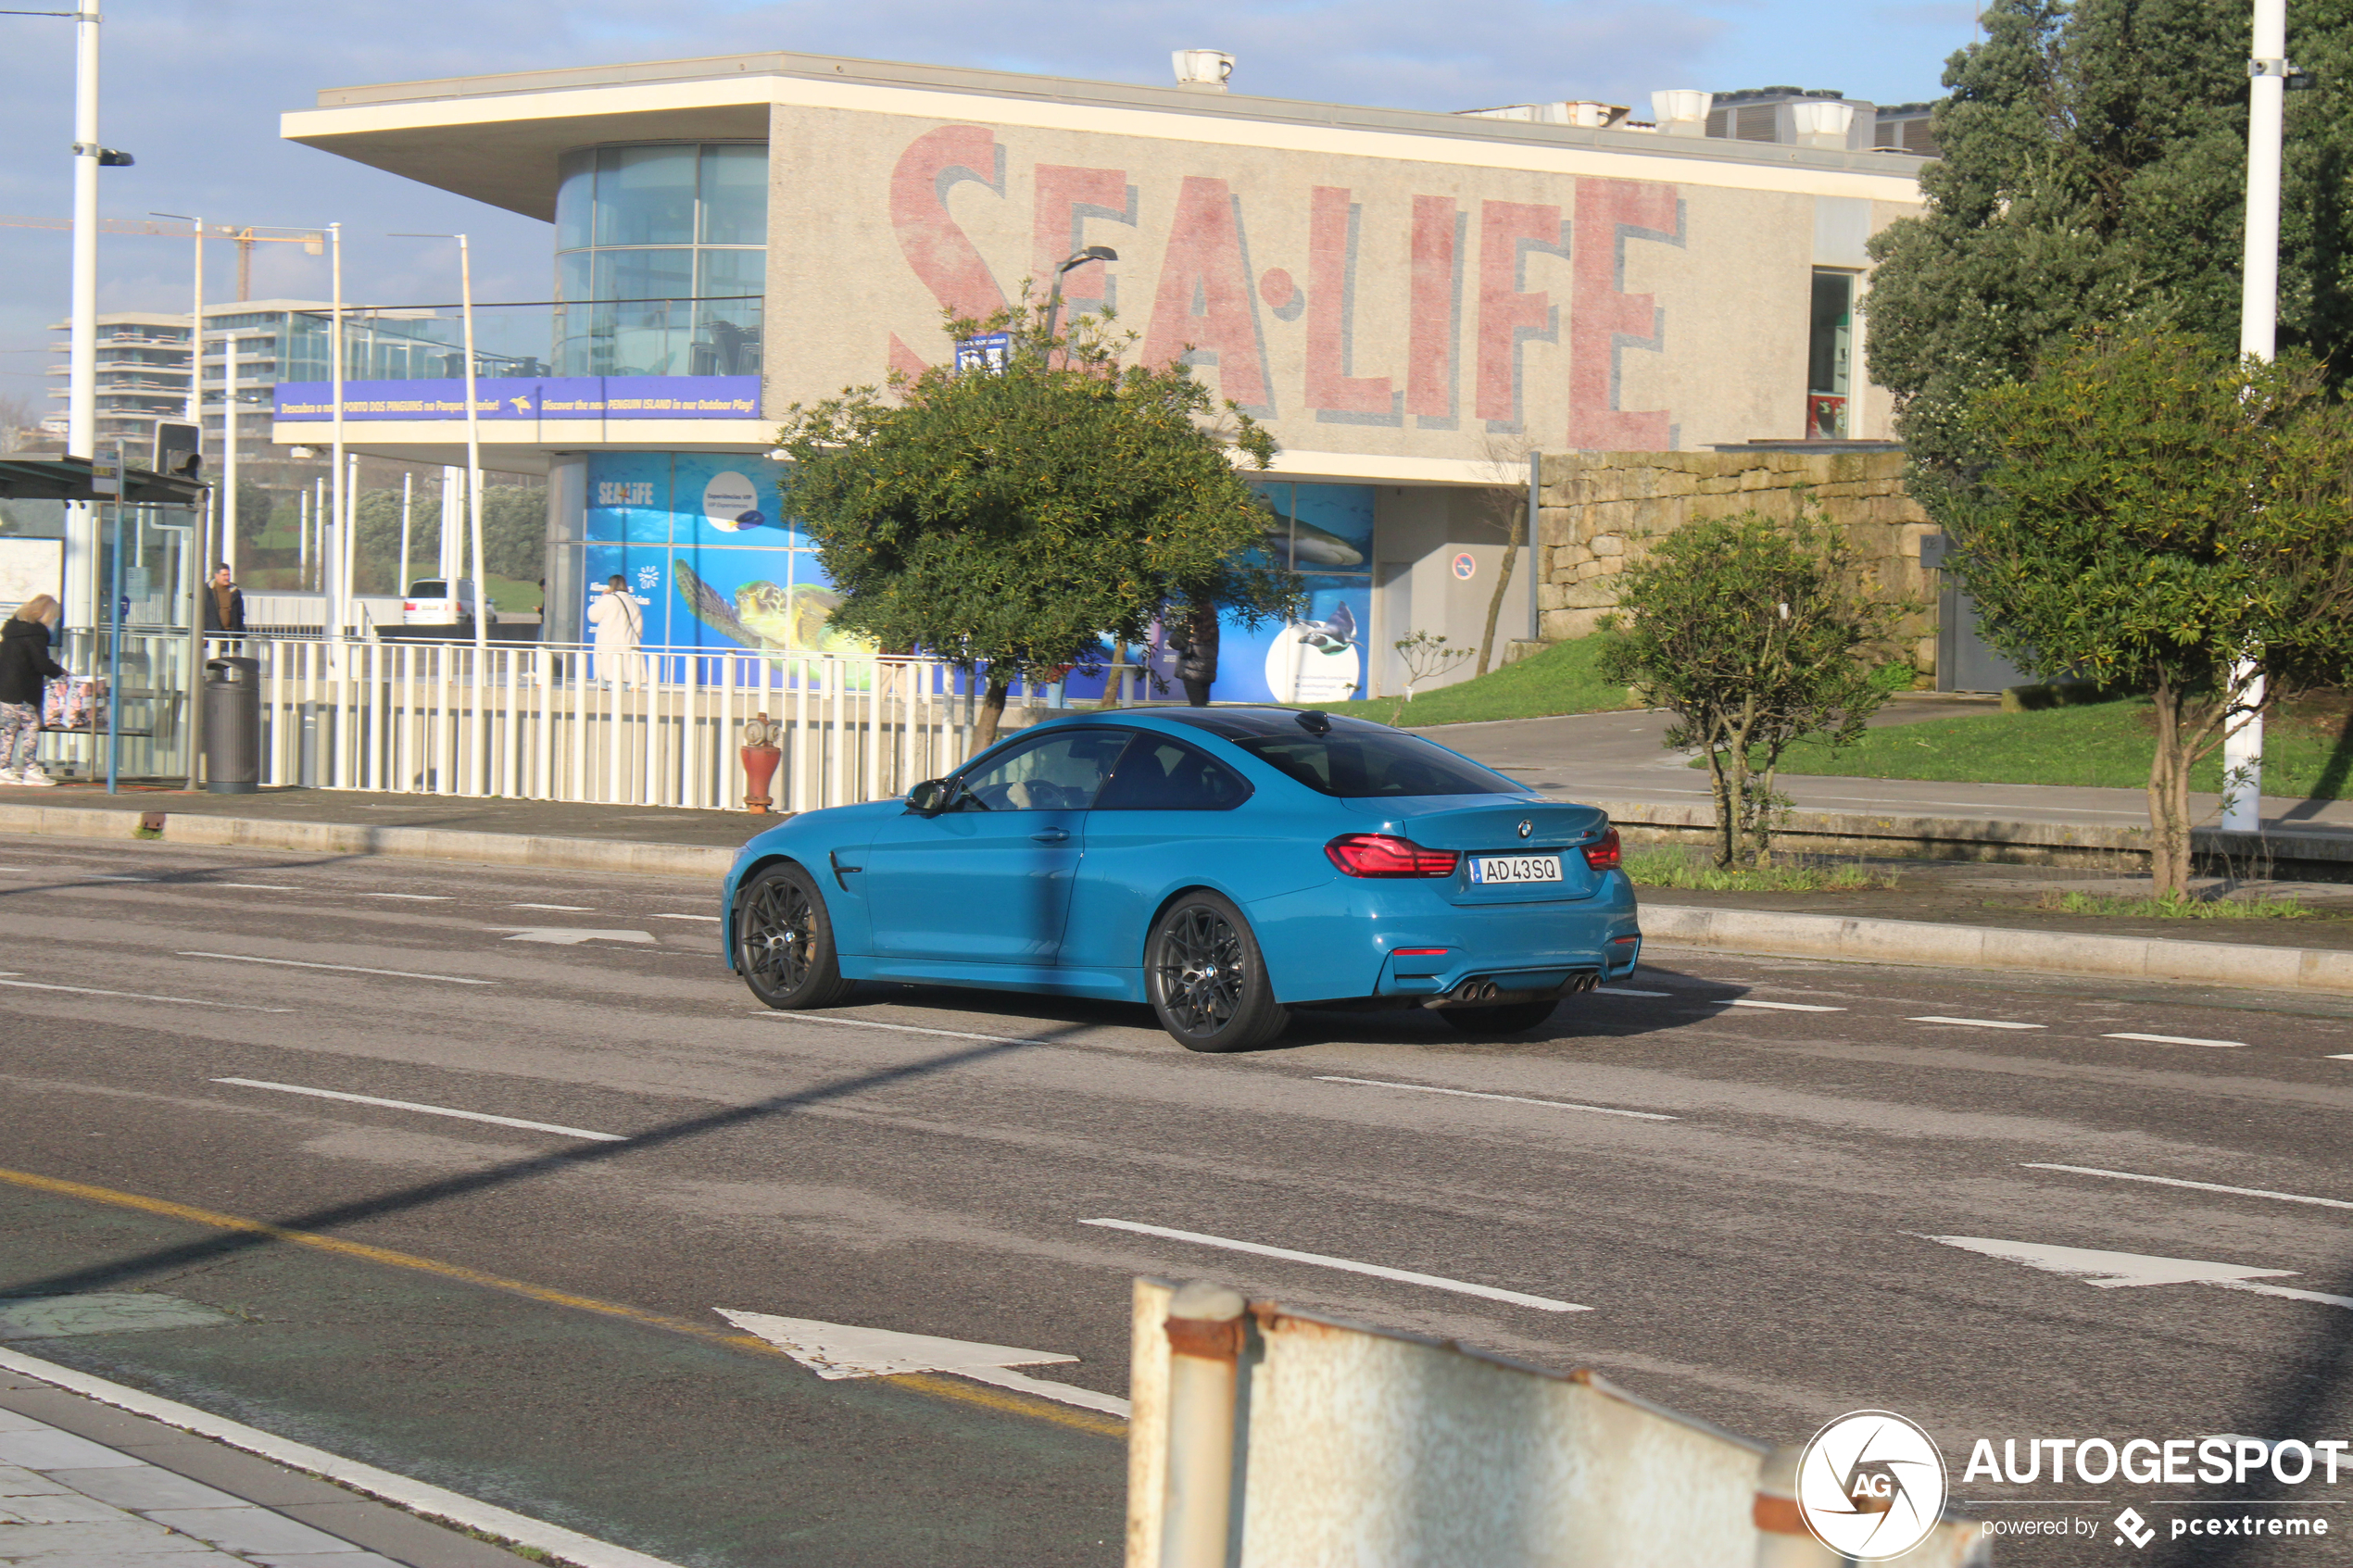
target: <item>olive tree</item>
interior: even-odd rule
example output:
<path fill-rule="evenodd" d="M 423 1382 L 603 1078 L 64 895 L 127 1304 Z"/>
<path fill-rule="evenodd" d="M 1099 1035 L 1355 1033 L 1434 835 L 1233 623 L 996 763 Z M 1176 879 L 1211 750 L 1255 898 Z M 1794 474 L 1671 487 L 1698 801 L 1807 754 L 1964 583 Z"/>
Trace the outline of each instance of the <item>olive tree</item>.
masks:
<path fill-rule="evenodd" d="M 1674 717 L 1667 746 L 1698 748 L 1708 762 L 1716 809 L 1718 865 L 1768 862 L 1778 764 L 1792 741 L 1814 734 L 1840 746 L 1855 739 L 1892 690 L 1883 670 L 1901 667 L 1893 634 L 1906 604 L 1871 595 L 1841 533 L 1820 517 L 1804 514 L 1786 526 L 1753 512 L 1690 524 L 1667 536 L 1617 577 L 1617 608 L 1602 620 L 1604 678 L 1639 688 Z"/>
<path fill-rule="evenodd" d="M 1023 307 L 984 320 L 949 319 L 950 338 L 1006 331 L 1014 341 L 1001 366 L 960 373 L 946 365 L 789 410 L 777 439 L 790 460 L 781 483 L 786 509 L 801 519 L 842 601 L 832 624 L 886 648 L 925 649 L 986 671 L 977 739 L 991 742 L 1013 680 L 1085 663 L 1102 638 L 1144 642 L 1154 621 L 1189 618 L 1198 607 L 1221 606 L 1247 622 L 1292 614 L 1300 597 L 1294 575 L 1257 563 L 1267 513 L 1237 462 L 1265 469 L 1276 449 L 1269 433 L 1229 401 L 1220 407 L 1186 366 L 1124 363 L 1136 335 L 1117 331 L 1107 314 L 1084 316 L 1050 339 L 1035 307 Z"/>
<path fill-rule="evenodd" d="M 2307 355 L 2240 360 L 2184 333 L 2124 336 L 2088 335 L 2047 360 L 2030 381 L 1979 393 L 1966 416 L 1966 433 L 1990 466 L 1950 513 L 1948 566 L 1984 612 L 1987 637 L 2030 672 L 2148 692 L 2154 708 L 2155 748 L 2147 793 L 2153 836 L 2152 877 L 2161 897 L 2184 894 L 2191 868 L 2190 770 L 2284 695 L 2345 680 L 2353 654 L 2353 418 L 2326 395 L 2320 369 Z"/>

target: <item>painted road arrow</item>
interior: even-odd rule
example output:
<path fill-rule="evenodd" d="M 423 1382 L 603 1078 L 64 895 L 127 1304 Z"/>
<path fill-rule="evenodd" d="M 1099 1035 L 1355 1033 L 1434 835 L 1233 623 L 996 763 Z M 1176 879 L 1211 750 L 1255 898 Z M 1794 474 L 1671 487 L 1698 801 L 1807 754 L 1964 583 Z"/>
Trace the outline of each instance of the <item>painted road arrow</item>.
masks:
<path fill-rule="evenodd" d="M 1953 1236 L 1928 1236 L 1926 1239 L 2067 1276 L 2103 1289 L 2194 1283 L 2353 1309 L 2353 1298 L 2256 1283 L 2264 1278 L 2295 1277 L 2296 1271 L 2257 1268 L 2220 1262 L 2160 1257 L 2025 1242 Z"/>
<path fill-rule="evenodd" d="M 924 1373 L 945 1373 L 1078 1407 L 1126 1417 L 1131 1411 L 1127 1399 L 1009 1371 L 1013 1366 L 1077 1362 L 1075 1356 L 747 1311 L 715 1309 L 725 1320 L 774 1345 L 823 1378 L 837 1380 Z"/>
<path fill-rule="evenodd" d="M 489 927 L 490 930 L 513 932 L 506 940 L 534 942 L 560 945 L 574 945 L 598 939 L 637 943 L 657 943 L 657 938 L 648 932 L 626 930 L 525 927 Z"/>

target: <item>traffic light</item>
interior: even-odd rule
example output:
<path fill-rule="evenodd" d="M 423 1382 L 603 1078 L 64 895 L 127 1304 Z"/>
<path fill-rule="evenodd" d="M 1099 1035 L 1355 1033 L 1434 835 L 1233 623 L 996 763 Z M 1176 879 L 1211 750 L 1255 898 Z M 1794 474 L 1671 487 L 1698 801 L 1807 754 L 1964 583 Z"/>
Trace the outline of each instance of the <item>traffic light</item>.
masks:
<path fill-rule="evenodd" d="M 158 421 L 156 427 L 152 469 L 157 474 L 195 481 L 200 480 L 202 466 L 200 433 L 198 425 L 182 422 Z"/>

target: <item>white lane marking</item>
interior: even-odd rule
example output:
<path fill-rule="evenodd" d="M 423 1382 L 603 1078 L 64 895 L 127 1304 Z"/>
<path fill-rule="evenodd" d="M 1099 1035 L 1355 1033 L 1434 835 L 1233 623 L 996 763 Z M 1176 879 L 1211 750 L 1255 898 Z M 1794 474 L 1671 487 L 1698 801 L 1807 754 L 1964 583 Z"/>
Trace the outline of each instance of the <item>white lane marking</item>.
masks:
<path fill-rule="evenodd" d="M 2326 1059 L 2333 1060 L 2353 1060 L 2353 1053 L 2333 1053 Z"/>
<path fill-rule="evenodd" d="M 434 896 L 387 892 L 364 892 L 358 895 L 361 897 L 414 901 L 453 901 L 455 896 Z"/>
<path fill-rule="evenodd" d="M 510 904 L 510 908 L 561 912 L 598 912 L 593 907 L 562 906 L 544 903 L 519 902 Z"/>
<path fill-rule="evenodd" d="M 1573 1102 L 1563 1102 L 1506 1094 L 1471 1091 L 1455 1088 L 1334 1075 L 1318 1075 L 1316 1081 L 1390 1088 L 1545 1107 L 1640 1119 L 1664 1121 L 1680 1119 L 1669 1114 L 1646 1112 Z"/>
<path fill-rule="evenodd" d="M 512 932 L 505 940 L 571 946 L 597 939 L 651 944 L 658 941 L 651 934 L 640 931 L 615 929 L 542 928 L 530 927 L 524 928 L 491 926 L 487 930 Z"/>
<path fill-rule="evenodd" d="M 205 886 L 243 890 L 283 891 L 298 891 L 295 886 L 277 884 L 256 884 L 238 883 L 216 882 L 200 884 Z"/>
<path fill-rule="evenodd" d="M 223 1076 L 209 1081 L 214 1082 L 466 1120 L 598 1141 L 626 1141 L 625 1135 L 408 1101 L 274 1082 Z"/>
<path fill-rule="evenodd" d="M 2021 1168 L 2063 1172 L 2240 1196 L 2247 1196 L 2353 1210 L 2353 1201 L 2343 1200 L 2263 1189 L 2256 1189 L 2191 1180 L 2056 1163 L 2023 1162 Z"/>
<path fill-rule="evenodd" d="M 1114 1229 L 1388 1279 L 1556 1312 L 1591 1311 L 1590 1307 L 1473 1283 L 1329 1256 L 1116 1219 L 1098 1218 L 1078 1221 L 1082 1224 Z"/>
<path fill-rule="evenodd" d="M 2246 1042 L 2142 1033 L 2120 1032 L 2105 1035 L 2101 1037 L 2142 1042 L 2173 1044 L 2226 1048 L 2245 1048 Z"/>
<path fill-rule="evenodd" d="M 712 915 L 677 913 L 655 913 L 648 918 L 665 919 L 684 921 L 719 922 L 723 917 Z"/>
<path fill-rule="evenodd" d="M 255 1010 L 274 1013 L 292 1012 L 295 1009 L 241 1004 L 97 988 L 44 984 L 12 978 L 0 978 L 0 985 L 27 989 L 156 1001 L 236 1010 Z M 17 972 L 0 972 L 0 974 L 12 974 Z"/>
<path fill-rule="evenodd" d="M 1997 1021 L 1934 1015 L 1925 1015 L 1907 1019 L 1914 1022 L 2007 1030 L 2039 1030 L 2047 1026 L 2038 1023 Z"/>
<path fill-rule="evenodd" d="M 1848 1010 L 1842 1007 L 1813 1004 L 1802 1004 L 1746 998 L 1730 998 L 1722 1005 L 1777 1010 L 1809 1012 L 1828 1012 Z"/>
<path fill-rule="evenodd" d="M 422 979 L 469 985 L 486 985 L 499 984 L 492 980 L 358 966 L 200 951 L 182 951 L 175 956 L 229 960 L 260 964 L 365 973 L 384 976 Z"/>
<path fill-rule="evenodd" d="M 1122 1416 L 1130 1414 L 1130 1401 L 1114 1396 L 1040 1379 L 1009 1370 L 1015 1365 L 1076 1363 L 1076 1356 L 725 1309 L 714 1309 L 723 1318 L 774 1346 L 824 1379 L 837 1380 L 933 1372 L 944 1373 L 1027 1393 L 1059 1402 Z"/>
<path fill-rule="evenodd" d="M 935 1036 L 972 1040 L 991 1043 L 1045 1045 L 1073 1043 L 1040 1038 L 1002 1036 L 971 1032 L 949 1030 L 885 1022 L 816 1015 L 804 1012 L 769 1011 L 752 1016 L 781 1022 L 809 1022 L 890 1030 Z"/>
<path fill-rule="evenodd" d="M 1928 1239 L 2070 1277 L 2099 1288 L 2147 1286 L 2182 1283 L 2198 1283 L 2246 1292 L 2352 1309 L 2353 1298 L 2260 1283 L 2263 1278 L 2295 1277 L 2296 1271 L 2258 1269 L 2240 1265 L 1975 1237 L 1930 1236 Z"/>
<path fill-rule="evenodd" d="M 1595 987 L 1593 994 L 1597 995 L 1660 998 L 1672 997 L 1675 993 L 1616 986 Z"/>

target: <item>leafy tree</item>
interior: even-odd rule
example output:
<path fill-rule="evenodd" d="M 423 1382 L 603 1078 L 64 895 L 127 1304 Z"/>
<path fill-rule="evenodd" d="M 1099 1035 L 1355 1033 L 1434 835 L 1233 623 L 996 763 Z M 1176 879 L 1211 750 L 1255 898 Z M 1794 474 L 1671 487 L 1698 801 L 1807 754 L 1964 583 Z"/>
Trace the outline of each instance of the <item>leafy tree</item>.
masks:
<path fill-rule="evenodd" d="M 1002 371 L 961 373 L 944 366 L 790 410 L 777 439 L 791 459 L 781 483 L 786 508 L 801 518 L 842 600 L 831 623 L 887 648 L 925 648 L 988 671 L 978 739 L 992 742 L 1012 680 L 1090 661 L 1101 637 L 1143 642 L 1152 622 L 1216 602 L 1252 621 L 1290 613 L 1300 598 L 1294 577 L 1245 558 L 1262 541 L 1266 513 L 1234 462 L 1237 452 L 1263 470 L 1275 451 L 1270 435 L 1229 401 L 1220 410 L 1185 366 L 1122 364 L 1135 339 L 1091 314 L 1049 341 L 1036 309 L 1022 307 L 979 320 L 949 319 L 951 338 L 1005 330 L 1017 338 Z"/>
<path fill-rule="evenodd" d="M 489 576 L 534 583 L 544 574 L 547 492 L 539 486 L 485 483 L 484 490 L 484 545 Z M 384 585 L 383 591 L 399 592 L 407 585 L 395 582 L 400 571 L 401 495 L 396 489 L 363 491 L 357 503 L 359 575 L 364 583 Z M 410 575 L 413 579 L 436 575 L 440 558 L 440 487 L 438 483 L 415 489 L 410 508 Z M 464 553 L 471 556 L 471 520 L 461 508 L 456 521 L 465 541 Z"/>
<path fill-rule="evenodd" d="M 2150 333 L 2125 339 L 2088 337 L 2029 382 L 1980 395 L 1963 432 L 1992 461 L 1982 491 L 1954 519 L 1958 555 L 1948 562 L 1986 613 L 1989 636 L 2024 668 L 2043 676 L 2073 675 L 2152 692 L 2158 741 L 2148 787 L 2155 884 L 2160 896 L 2182 897 L 2191 868 L 2190 768 L 2265 708 L 2309 686 L 2338 681 L 2353 659 L 2353 413 L 2329 399 L 2311 357 L 2291 352 L 2275 364 L 2238 359 L 2183 333 Z M 2259 696 L 2233 667 L 2254 656 L 2266 681 Z"/>
<path fill-rule="evenodd" d="M 1708 760 L 1717 816 L 1718 864 L 1768 863 L 1777 767 L 1788 744 L 1805 735 L 1823 735 L 1835 746 L 1852 742 L 1890 693 L 1894 655 L 1894 628 L 1909 607 L 1866 595 L 1856 561 L 1838 531 L 1819 516 L 1803 515 L 1785 528 L 1754 511 L 1687 525 L 1664 538 L 1617 578 L 1618 608 L 1600 622 L 1605 640 L 1598 665 L 1602 678 L 1640 687 L 1675 717 L 1666 745 L 1699 748 Z"/>
<path fill-rule="evenodd" d="M 1870 378 L 1895 393 L 1918 496 L 1943 521 L 1947 493 L 1966 488 L 1984 459 L 1971 445 L 1968 406 L 1979 392 L 2020 380 L 2084 327 L 2181 332 L 2229 349 L 2238 337 L 2249 18 L 2240 0 L 2000 0 L 1984 14 L 1986 39 L 1950 57 L 1933 122 L 1944 157 L 1922 167 L 1926 212 L 1891 225 L 1871 242 L 1876 267 L 1867 301 Z M 2320 89 L 2287 97 L 2279 341 L 2337 360 L 2353 332 L 2353 208 L 2343 194 L 2353 142 L 2353 13 L 2340 0 L 2290 0 L 2290 56 L 2319 71 Z"/>

